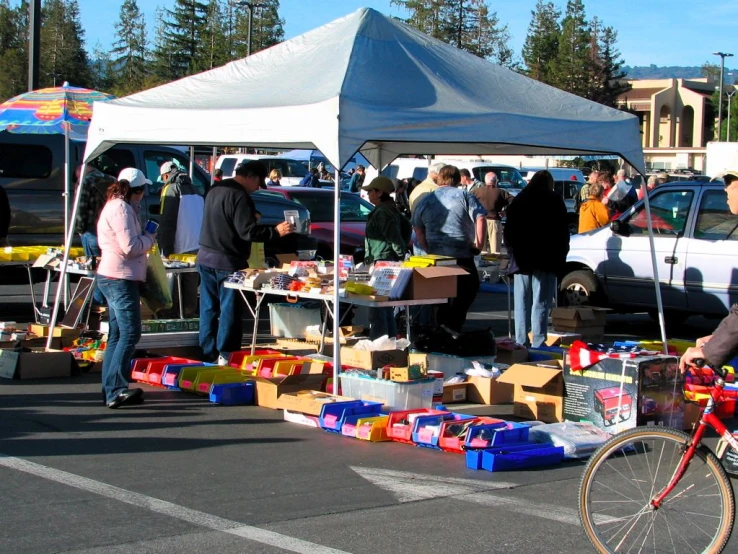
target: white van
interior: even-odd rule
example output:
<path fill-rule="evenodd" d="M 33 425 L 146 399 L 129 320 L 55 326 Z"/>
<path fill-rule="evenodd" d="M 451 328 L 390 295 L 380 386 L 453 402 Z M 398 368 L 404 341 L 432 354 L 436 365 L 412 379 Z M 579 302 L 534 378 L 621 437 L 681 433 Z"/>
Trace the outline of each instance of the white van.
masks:
<path fill-rule="evenodd" d="M 555 181 L 576 181 L 580 183 L 584 183 L 585 179 L 582 171 L 576 168 L 556 168 L 534 167 L 523 167 L 520 171 L 526 182 L 529 182 L 535 173 L 542 170 L 546 170 L 551 173 Z"/>
<path fill-rule="evenodd" d="M 281 172 L 282 176 L 280 183 L 283 186 L 297 186 L 308 173 L 307 169 L 303 164 L 296 160 L 274 156 L 269 156 L 249 154 L 223 154 L 218 159 L 214 168 L 223 170 L 223 178 L 230 178 L 234 176 L 236 167 L 242 163 L 252 160 L 259 160 L 266 164 L 269 172 L 273 169 L 277 169 Z"/>

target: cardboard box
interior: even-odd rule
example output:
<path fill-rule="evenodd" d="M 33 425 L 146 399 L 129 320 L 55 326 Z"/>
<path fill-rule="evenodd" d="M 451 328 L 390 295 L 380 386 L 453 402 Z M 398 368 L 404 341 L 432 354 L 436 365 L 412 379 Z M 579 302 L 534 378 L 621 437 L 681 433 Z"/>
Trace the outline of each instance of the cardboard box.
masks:
<path fill-rule="evenodd" d="M 464 402 L 467 400 L 467 390 L 469 383 L 465 381 L 464 383 L 460 383 L 443 386 L 443 390 L 442 403 L 447 404 L 451 403 Z"/>
<path fill-rule="evenodd" d="M 389 375 L 390 380 L 398 382 L 405 382 L 427 377 L 426 376 L 426 372 L 422 364 L 410 364 L 405 367 L 394 367 L 390 368 Z"/>
<path fill-rule="evenodd" d="M 686 424 L 682 377 L 678 367 L 678 357 L 661 355 L 657 356 L 644 356 L 628 359 L 605 359 L 581 371 L 573 371 L 569 366 L 564 369 L 565 392 L 564 414 L 565 420 L 589 422 L 609 433 L 614 434 L 623 430 L 649 424 L 681 428 Z"/>
<path fill-rule="evenodd" d="M 329 376 L 322 373 L 324 364 L 317 362 L 315 363 L 305 363 L 303 366 L 303 373 L 284 377 L 274 377 L 270 378 L 260 377 L 254 377 L 251 379 L 255 382 L 256 398 L 256 404 L 259 406 L 276 409 L 280 408 L 278 400 L 281 395 L 287 393 L 292 393 L 303 390 L 323 390 Z"/>
<path fill-rule="evenodd" d="M 345 366 L 363 369 L 377 369 L 388 365 L 398 367 L 404 367 L 408 366 L 408 355 L 406 351 L 400 350 L 369 351 L 361 350 L 357 350 L 351 347 L 342 347 L 340 351 L 341 364 Z"/>
<path fill-rule="evenodd" d="M 497 378 L 493 378 L 478 376 L 469 376 L 467 382 L 468 386 L 467 391 L 467 399 L 471 402 L 488 405 L 505 404 L 509 404 L 513 402 L 514 398 L 514 387 L 512 384 L 500 382 Z"/>
<path fill-rule="evenodd" d="M 277 400 L 277 408 L 286 410 L 315 416 L 319 416 L 323 405 L 329 403 L 354 400 L 352 398 L 334 395 L 314 390 L 299 390 L 301 391 L 282 393 Z"/>
<path fill-rule="evenodd" d="M 46 351 L 39 349 L 29 352 L 17 352 L 10 350 L 0 350 L 0 377 L 10 379 L 33 379 L 63 377 L 71 376 L 74 361 L 71 353 L 59 351 Z"/>
<path fill-rule="evenodd" d="M 511 365 L 528 361 L 528 351 L 524 348 L 512 350 L 497 348 L 495 362 L 497 363 Z"/>
<path fill-rule="evenodd" d="M 582 340 L 582 335 L 579 333 L 556 331 L 549 330 L 544 344 L 547 346 L 552 346 L 571 345 L 576 340 Z M 532 343 L 533 334 L 529 332 L 529 339 Z"/>
<path fill-rule="evenodd" d="M 52 332 L 52 337 L 56 338 L 60 337 L 69 338 L 78 338 L 81 334 L 81 329 L 73 329 L 56 326 Z M 29 332 L 39 337 L 49 337 L 49 325 L 31 324 L 27 327 Z"/>
<path fill-rule="evenodd" d="M 363 326 L 358 325 L 356 326 L 343 326 L 339 328 L 339 343 L 342 345 L 348 345 L 350 346 L 361 340 L 364 330 Z M 321 334 L 318 332 L 311 332 L 306 330 L 305 335 L 305 340 L 312 342 L 319 343 L 321 339 Z M 325 340 L 325 344 L 333 344 L 333 337 L 327 335 L 332 332 L 328 330 Z"/>
<path fill-rule="evenodd" d="M 418 268 L 414 268 L 411 280 L 403 295 L 403 299 L 421 299 L 452 298 L 457 296 L 457 276 L 469 274 L 465 269 L 457 266 L 434 266 L 436 267 Z"/>
<path fill-rule="evenodd" d="M 563 420 L 563 394 L 564 390 L 563 371 L 563 361 L 537 362 L 514 364 L 499 377 L 496 381 L 514 385 L 514 415 L 525 419 L 538 420 L 549 423 L 559 422 Z"/>
<path fill-rule="evenodd" d="M 569 333 L 577 333 L 581 335 L 583 340 L 603 340 L 607 309 L 594 307 L 557 307 L 552 310 L 552 326 L 554 330 Z"/>

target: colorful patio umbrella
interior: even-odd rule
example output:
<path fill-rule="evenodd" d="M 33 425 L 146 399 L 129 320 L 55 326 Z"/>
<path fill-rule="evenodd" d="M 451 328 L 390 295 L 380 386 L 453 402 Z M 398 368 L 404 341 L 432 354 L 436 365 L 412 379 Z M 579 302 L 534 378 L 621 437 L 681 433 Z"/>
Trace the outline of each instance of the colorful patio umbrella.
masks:
<path fill-rule="evenodd" d="M 66 82 L 60 87 L 40 89 L 21 94 L 0 104 L 0 131 L 6 130 L 11 133 L 26 134 L 62 134 L 65 138 L 65 189 L 64 202 L 65 224 L 65 242 L 68 235 L 70 199 L 70 155 L 69 140 L 85 142 L 87 138 L 87 132 L 92 114 L 92 103 L 96 101 L 106 101 L 116 98 L 109 94 L 93 90 L 71 86 Z"/>

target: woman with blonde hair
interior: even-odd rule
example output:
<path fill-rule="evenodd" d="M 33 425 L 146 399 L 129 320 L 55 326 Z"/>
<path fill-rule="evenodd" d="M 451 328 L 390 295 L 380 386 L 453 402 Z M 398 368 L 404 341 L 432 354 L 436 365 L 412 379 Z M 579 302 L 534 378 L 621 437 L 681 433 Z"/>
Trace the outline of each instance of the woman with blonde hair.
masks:
<path fill-rule="evenodd" d="M 579 223 L 578 232 L 581 233 L 597 229 L 607 224 L 610 219 L 608 208 L 603 204 L 602 199 L 604 191 L 603 186 L 599 183 L 595 183 L 589 186 L 589 199 L 581 205 L 579 216 Z"/>
<path fill-rule="evenodd" d="M 280 170 L 275 168 L 270 171 L 269 176 L 269 180 L 266 184 L 265 188 L 272 187 L 281 186 L 280 182 L 282 175 Z"/>

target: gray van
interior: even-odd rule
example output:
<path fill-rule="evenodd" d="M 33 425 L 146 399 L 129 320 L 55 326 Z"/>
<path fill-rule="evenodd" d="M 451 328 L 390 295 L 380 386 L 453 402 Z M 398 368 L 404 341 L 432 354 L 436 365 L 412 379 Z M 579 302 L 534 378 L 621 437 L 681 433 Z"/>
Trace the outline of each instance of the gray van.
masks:
<path fill-rule="evenodd" d="M 13 134 L 3 131 L 0 135 L 0 184 L 7 193 L 11 209 L 9 241 L 13 245 L 54 245 L 63 243 L 64 219 L 64 141 L 62 135 L 33 135 Z M 109 150 L 93 161 L 93 165 L 105 173 L 115 176 L 125 167 L 140 168 L 153 184 L 147 187 L 141 212 L 142 221 L 158 218 L 160 207 L 160 195 L 163 184 L 159 175 L 159 167 L 166 161 L 173 161 L 186 170 L 189 166 L 189 157 L 179 149 L 154 145 L 120 144 Z M 304 206 L 285 199 L 267 198 L 257 200 L 257 209 L 262 215 L 261 224 L 274 225 L 284 220 L 284 210 L 298 210 L 305 227 L 297 231 L 305 235 L 309 234 L 309 213 Z M 192 181 L 201 194 L 206 193 L 210 185 L 210 176 L 195 163 Z M 280 244 L 275 253 L 294 251 L 292 242 L 299 242 L 300 249 L 311 249 L 313 241 L 304 236 Z M 85 144 L 72 142 L 70 146 L 71 171 L 78 166 L 84 154 Z M 68 200 L 71 208 L 74 195 Z"/>

